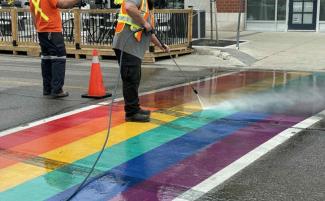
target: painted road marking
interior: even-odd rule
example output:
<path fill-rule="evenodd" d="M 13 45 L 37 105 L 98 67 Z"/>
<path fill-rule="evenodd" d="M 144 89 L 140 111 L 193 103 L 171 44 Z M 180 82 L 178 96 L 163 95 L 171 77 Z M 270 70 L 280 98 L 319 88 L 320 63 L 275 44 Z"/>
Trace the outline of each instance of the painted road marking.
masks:
<path fill-rule="evenodd" d="M 185 83 L 185 85 L 186 85 L 186 84 Z M 175 86 L 174 85 L 174 87 L 175 87 Z M 236 87 L 235 86 L 235 88 L 236 88 Z M 256 88 L 255 89 L 256 91 Z M 259 89 L 260 89 L 260 88 L 259 87 Z M 104 103 L 103 102 L 103 104 L 104 104 Z"/>
<path fill-rule="evenodd" d="M 50 157 L 46 156 L 53 152 L 54 153 L 59 152 L 55 150 L 52 151 L 44 154 L 44 157 L 45 155 L 47 159 L 48 158 Z M 256 88 L 256 85 L 254 88 L 253 86 L 254 84 L 250 85 L 248 85 L 248 88 L 253 87 L 255 91 L 257 90 L 258 92 L 257 88 L 261 88 L 259 87 Z M 60 158 L 62 158 L 62 154 L 60 150 L 64 149 L 62 147 L 58 149 L 60 153 L 61 153 Z M 71 151 L 64 151 L 64 153 L 71 153 L 69 152 L 76 149 L 69 150 Z M 28 167 L 29 167 L 27 163 L 26 165 L 22 166 L 26 169 Z M 9 185 L 11 184 L 8 183 L 6 184 L 7 188 L 12 185 L 14 184 Z M 25 178 L 24 180 L 28 179 L 26 177 L 25 179 L 26 175 L 21 175 Z M 39 170 L 40 175 L 41 174 L 43 174 L 42 172 L 44 171 Z M 76 144 L 78 142 L 70 144 L 69 147 L 73 145 L 72 144 Z M 29 171 L 34 173 L 39 171 L 36 171 L 36 168 L 35 171 L 35 172 L 34 171 Z M 264 80 L 261 82 L 266 83 L 264 82 L 269 83 Z M 86 138 L 83 140 L 80 141 L 84 141 L 89 138 Z M 55 157 L 51 157 L 51 159 L 55 159 Z M 14 167 L 18 167 L 18 164 L 14 166 Z M 36 175 L 31 175 L 29 176 L 33 177 Z M 69 161 L 65 161 L 67 162 L 71 162 L 70 159 Z M 4 169 L 2 170 L 0 171 L 2 171 L 6 170 Z M 13 181 L 12 181 L 10 182 L 15 182 Z M 65 158 L 64 156 L 63 158 Z M 30 168 L 32 168 L 31 166 Z M 5 175 L 4 173 L 3 175 Z"/>

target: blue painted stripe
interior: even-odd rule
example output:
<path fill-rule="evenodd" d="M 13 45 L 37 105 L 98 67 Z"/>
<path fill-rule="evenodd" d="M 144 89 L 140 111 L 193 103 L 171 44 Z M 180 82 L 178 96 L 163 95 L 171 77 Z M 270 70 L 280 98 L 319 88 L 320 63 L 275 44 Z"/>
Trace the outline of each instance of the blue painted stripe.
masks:
<path fill-rule="evenodd" d="M 206 125 L 187 134 L 160 146 L 152 150 L 108 171 L 106 175 L 91 183 L 80 192 L 75 198 L 75 200 L 101 200 L 105 201 L 126 190 L 130 187 L 151 177 L 168 168 L 182 160 L 209 146 L 217 141 L 221 140 L 232 133 L 251 124 L 266 118 L 267 114 L 245 113 L 238 113 L 226 119 L 218 120 Z M 73 193 L 77 186 L 73 187 L 47 200 L 52 201 L 64 200 Z"/>

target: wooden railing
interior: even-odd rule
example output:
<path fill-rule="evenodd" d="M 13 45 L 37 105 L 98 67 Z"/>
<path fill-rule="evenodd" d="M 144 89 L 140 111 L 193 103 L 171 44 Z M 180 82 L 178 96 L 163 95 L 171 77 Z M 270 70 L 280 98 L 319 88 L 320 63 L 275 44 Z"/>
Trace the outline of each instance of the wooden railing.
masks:
<path fill-rule="evenodd" d="M 63 32 L 68 54 L 74 55 L 78 58 L 82 55 L 90 55 L 93 48 L 98 48 L 102 55 L 113 56 L 112 46 L 111 48 L 113 37 L 113 24 L 116 17 L 117 9 L 94 9 L 86 10 L 74 9 L 72 10 L 61 10 Z M 0 10 L 0 50 L 13 51 L 14 54 L 18 52 L 25 51 L 31 55 L 38 55 L 39 51 L 37 34 L 33 24 L 31 15 L 28 9 L 9 8 Z M 192 30 L 192 9 L 182 9 L 158 10 L 154 10 L 155 20 L 155 28 L 160 39 L 170 46 L 174 54 L 178 54 L 191 52 Z M 150 52 L 146 53 L 146 57 L 154 61 L 155 57 L 166 55 L 156 48 L 150 48 Z"/>

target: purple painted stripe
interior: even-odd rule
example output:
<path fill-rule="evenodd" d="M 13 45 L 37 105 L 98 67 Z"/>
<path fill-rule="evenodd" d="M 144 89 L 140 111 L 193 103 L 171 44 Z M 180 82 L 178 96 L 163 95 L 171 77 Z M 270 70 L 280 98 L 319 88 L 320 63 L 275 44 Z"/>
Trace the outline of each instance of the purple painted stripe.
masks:
<path fill-rule="evenodd" d="M 112 200 L 116 201 L 125 200 L 140 201 L 171 200 L 187 190 L 201 182 L 222 169 L 260 145 L 267 141 L 279 133 L 306 118 L 307 117 L 290 117 L 282 115 L 274 115 L 261 122 L 255 123 L 248 127 L 239 130 L 223 140 L 216 143 L 195 155 L 184 160 L 176 165 L 157 175 L 116 196 Z M 270 123 L 274 123 L 274 125 L 270 125 Z"/>

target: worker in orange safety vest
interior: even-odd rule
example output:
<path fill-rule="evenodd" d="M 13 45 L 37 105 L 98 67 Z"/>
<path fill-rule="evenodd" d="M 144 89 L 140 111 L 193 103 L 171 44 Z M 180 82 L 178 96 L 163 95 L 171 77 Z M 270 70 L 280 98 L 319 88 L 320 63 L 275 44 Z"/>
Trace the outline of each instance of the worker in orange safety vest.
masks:
<path fill-rule="evenodd" d="M 38 35 L 40 45 L 41 49 L 41 66 L 43 82 L 43 96 L 51 96 L 54 98 L 60 98 L 68 96 L 68 92 L 63 91 L 64 80 L 65 76 L 66 56 L 66 52 L 62 30 L 62 23 L 59 8 L 65 9 L 66 8 L 71 8 L 79 2 L 79 0 L 30 0 L 30 8 L 33 19 Z"/>

